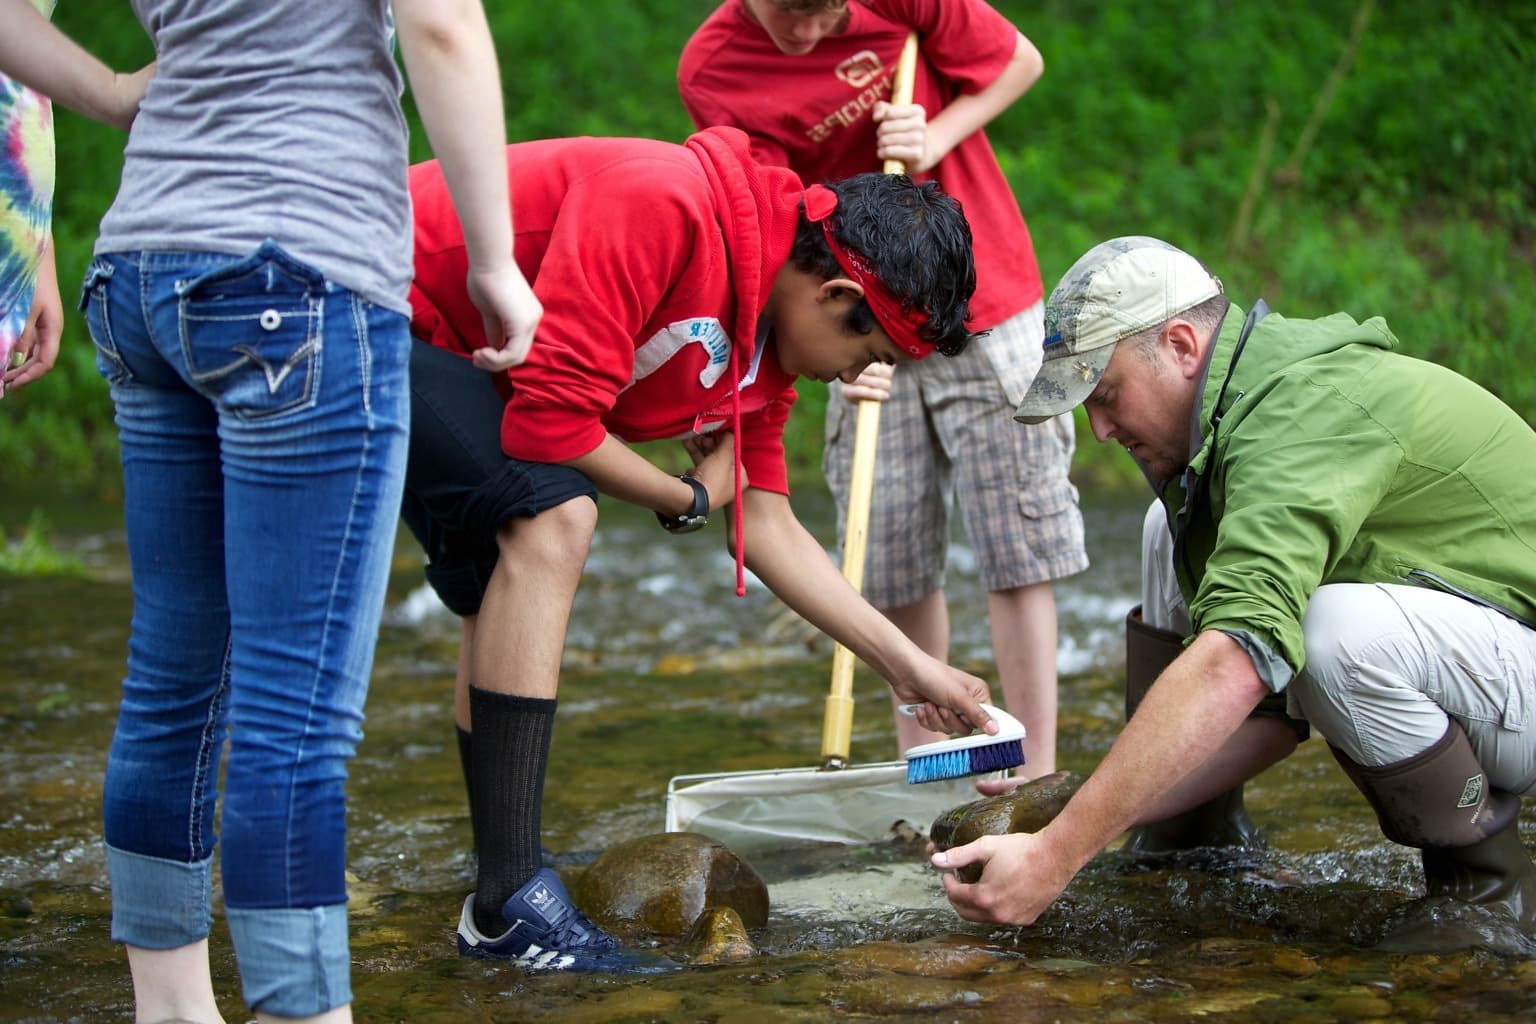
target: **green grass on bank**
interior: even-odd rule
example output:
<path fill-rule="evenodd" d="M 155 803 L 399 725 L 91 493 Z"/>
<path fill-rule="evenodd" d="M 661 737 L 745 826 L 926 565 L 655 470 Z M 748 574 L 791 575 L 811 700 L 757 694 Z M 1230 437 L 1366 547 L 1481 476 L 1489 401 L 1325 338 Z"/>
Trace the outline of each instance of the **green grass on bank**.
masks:
<path fill-rule="evenodd" d="M 1228 0 L 1114 0 L 1098 4 L 1040 0 L 996 4 L 1042 49 L 1047 73 L 1032 91 L 988 131 L 1031 228 L 1047 289 L 1082 251 L 1106 237 L 1137 232 L 1162 236 L 1201 256 L 1244 306 L 1260 295 L 1289 316 L 1384 314 L 1409 352 L 1474 376 L 1536 424 L 1536 273 L 1531 252 L 1536 218 L 1536 7 L 1466 0 L 1322 1 L 1288 5 L 1243 4 Z M 691 128 L 674 92 L 676 52 L 711 3 L 592 0 L 582 4 L 487 4 L 500 50 L 510 138 L 621 133 L 679 139 Z M 47 379 L 0 401 L 0 482 L 40 475 L 111 489 L 116 472 L 110 407 L 81 322 L 71 318 L 60 368 Z M 61 282 L 72 292 L 87 262 L 96 222 L 111 200 L 120 164 L 121 136 L 61 111 L 57 235 Z M 109 63 L 128 69 L 149 58 L 149 47 L 122 0 L 66 0 L 55 15 L 62 26 Z M 824 388 L 807 386 L 787 439 L 797 479 L 818 479 Z M 1080 432 L 1079 477 L 1094 486 L 1138 479 L 1127 459 Z M 413 138 L 414 156 L 429 156 L 420 131 Z"/>
<path fill-rule="evenodd" d="M 25 527 L 13 537 L 7 537 L 4 530 L 0 528 L 0 578 L 6 575 L 29 576 L 84 576 L 84 567 L 77 557 L 57 550 L 49 536 L 49 523 L 40 509 L 34 509 Z"/>

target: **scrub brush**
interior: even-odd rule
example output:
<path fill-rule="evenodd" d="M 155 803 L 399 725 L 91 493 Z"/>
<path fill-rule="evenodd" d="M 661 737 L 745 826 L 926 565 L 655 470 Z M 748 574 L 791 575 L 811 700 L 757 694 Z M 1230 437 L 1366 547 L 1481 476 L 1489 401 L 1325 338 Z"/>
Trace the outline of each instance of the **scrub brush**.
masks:
<path fill-rule="evenodd" d="M 904 755 L 908 765 L 907 784 L 913 784 L 944 780 L 1009 769 L 1022 765 L 1025 761 L 1022 744 L 1026 731 L 1021 722 L 1003 710 L 984 704 L 982 708 L 999 726 L 998 732 L 990 735 L 982 733 L 915 746 L 907 750 Z M 910 715 L 910 706 L 903 706 L 902 711 Z"/>

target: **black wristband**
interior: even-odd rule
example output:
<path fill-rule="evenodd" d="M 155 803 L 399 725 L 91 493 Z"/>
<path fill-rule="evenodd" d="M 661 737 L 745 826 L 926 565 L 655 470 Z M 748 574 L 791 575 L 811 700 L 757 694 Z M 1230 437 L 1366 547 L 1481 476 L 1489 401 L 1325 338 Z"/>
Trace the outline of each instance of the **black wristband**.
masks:
<path fill-rule="evenodd" d="M 656 512 L 657 519 L 666 530 L 673 533 L 687 533 L 700 529 L 708 523 L 709 497 L 707 489 L 699 480 L 687 474 L 682 474 L 679 478 L 691 486 L 694 496 L 693 503 L 689 511 L 679 516 L 669 516 L 659 511 Z"/>

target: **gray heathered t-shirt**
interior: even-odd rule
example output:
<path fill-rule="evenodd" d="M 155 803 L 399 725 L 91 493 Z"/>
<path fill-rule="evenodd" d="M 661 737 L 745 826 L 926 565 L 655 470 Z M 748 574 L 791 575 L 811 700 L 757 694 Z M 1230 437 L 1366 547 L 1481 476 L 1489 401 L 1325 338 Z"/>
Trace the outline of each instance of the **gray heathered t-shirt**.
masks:
<path fill-rule="evenodd" d="M 342 286 L 382 305 L 406 312 L 411 269 L 411 214 L 406 182 L 406 128 L 398 103 L 402 82 L 392 54 L 386 0 L 132 0 L 135 13 L 155 43 L 159 66 L 129 135 L 120 190 L 101 224 L 96 253 L 167 249 L 248 254 L 268 237 Z"/>

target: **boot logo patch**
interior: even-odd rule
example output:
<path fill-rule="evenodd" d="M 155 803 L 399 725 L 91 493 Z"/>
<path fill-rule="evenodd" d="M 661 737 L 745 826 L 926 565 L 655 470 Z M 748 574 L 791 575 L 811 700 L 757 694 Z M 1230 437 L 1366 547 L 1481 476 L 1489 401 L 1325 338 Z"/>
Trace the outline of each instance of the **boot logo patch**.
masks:
<path fill-rule="evenodd" d="M 1482 801 L 1484 785 L 1484 774 L 1478 774 L 1466 780 L 1462 794 L 1457 804 L 1457 808 L 1467 808 L 1476 806 Z"/>

